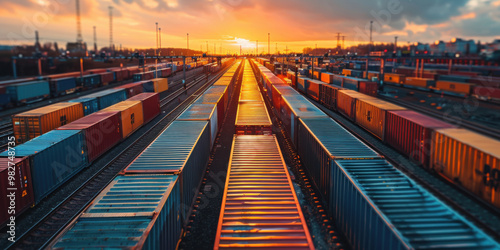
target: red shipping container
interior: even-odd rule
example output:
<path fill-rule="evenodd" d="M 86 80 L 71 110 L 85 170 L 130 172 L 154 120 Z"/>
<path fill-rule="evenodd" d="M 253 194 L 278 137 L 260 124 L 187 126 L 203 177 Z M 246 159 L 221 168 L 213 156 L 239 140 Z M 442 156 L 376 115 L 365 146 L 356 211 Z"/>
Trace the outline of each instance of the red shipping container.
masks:
<path fill-rule="evenodd" d="M 125 89 L 127 93 L 127 98 L 130 98 L 134 96 L 143 92 L 144 87 L 142 82 L 134 82 L 136 83 L 131 83 L 116 87 L 114 88 L 117 89 Z"/>
<path fill-rule="evenodd" d="M 500 88 L 500 79 L 499 77 L 483 76 L 479 76 L 477 77 L 472 78 L 468 81 L 471 83 L 478 84 L 476 85 L 487 87 Z"/>
<path fill-rule="evenodd" d="M 32 185 L 31 173 L 29 161 L 29 157 L 24 157 L 20 158 L 14 158 L 12 162 L 10 158 L 0 158 L 0 196 L 1 194 L 0 203 L 0 228 L 8 223 L 11 216 L 17 216 L 34 204 L 34 197 Z M 14 200 L 15 214 L 11 213 L 10 208 L 12 200 L 13 202 Z M 14 171 L 13 179 L 9 181 L 9 172 Z M 17 190 L 9 190 L 9 188 L 14 188 Z M 10 185 L 11 181 L 14 185 Z M 10 229 L 10 225 L 9 227 L 6 229 Z"/>
<path fill-rule="evenodd" d="M 114 81 L 114 76 L 112 72 L 101 72 L 103 73 L 98 73 L 101 77 L 101 83 L 104 85 L 106 85 Z"/>
<path fill-rule="evenodd" d="M 487 87 L 479 86 L 475 86 L 474 89 L 474 95 L 483 100 L 500 100 L 500 88 Z"/>
<path fill-rule="evenodd" d="M 108 70 L 105 68 L 103 69 L 92 69 L 85 71 L 88 72 L 90 74 L 95 74 L 104 73 Z"/>
<path fill-rule="evenodd" d="M 387 112 L 385 133 L 385 142 L 409 157 L 426 167 L 430 166 L 429 165 L 431 147 L 432 133 L 435 129 L 448 128 L 452 128 L 456 126 L 413 111 L 405 110 L 403 111 L 391 111 Z"/>
<path fill-rule="evenodd" d="M 86 145 L 89 162 L 93 161 L 121 141 L 122 137 L 122 133 L 120 112 L 102 112 L 91 114 L 69 124 L 58 128 L 58 130 L 83 130 L 86 142 Z"/>
<path fill-rule="evenodd" d="M 378 85 L 376 82 L 366 81 L 361 81 L 359 84 L 359 92 L 365 94 L 372 96 L 377 96 L 378 90 Z"/>
<path fill-rule="evenodd" d="M 127 100 L 130 101 L 141 101 L 142 103 L 143 111 L 144 123 L 146 123 L 150 121 L 156 117 L 160 112 L 160 105 L 159 94 L 157 93 L 141 93 Z"/>
<path fill-rule="evenodd" d="M 124 80 L 126 74 L 127 76 L 128 72 L 128 71 L 123 70 L 119 69 L 114 69 L 110 71 L 110 72 L 114 74 L 114 77 L 116 82 L 120 82 Z"/>

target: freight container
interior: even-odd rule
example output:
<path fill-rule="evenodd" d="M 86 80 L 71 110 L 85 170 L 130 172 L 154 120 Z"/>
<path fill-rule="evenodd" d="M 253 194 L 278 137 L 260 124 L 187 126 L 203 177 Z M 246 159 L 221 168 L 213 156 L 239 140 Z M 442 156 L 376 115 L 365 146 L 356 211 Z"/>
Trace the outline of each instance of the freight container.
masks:
<path fill-rule="evenodd" d="M 71 100 L 71 102 L 78 102 L 82 99 L 95 98 L 97 99 L 98 103 L 99 110 L 101 110 L 115 104 L 125 100 L 127 99 L 127 94 L 125 90 L 123 89 L 108 89 L 84 96 L 77 99 Z"/>
<path fill-rule="evenodd" d="M 395 111 L 406 110 L 406 108 L 401 107 L 391 103 L 375 98 L 371 97 L 367 98 L 360 98 L 358 97 L 356 101 L 356 123 L 361 126 L 383 141 L 385 137 L 386 115 L 388 111 Z"/>
<path fill-rule="evenodd" d="M 50 97 L 50 87 L 48 81 L 35 81 L 29 82 L 21 83 L 10 85 L 6 87 L 6 93 L 10 95 L 10 99 L 15 103 L 19 104 L 28 102 L 36 100 L 44 99 Z"/>
<path fill-rule="evenodd" d="M 181 222 L 179 216 L 181 204 L 180 199 L 180 185 L 177 175 L 155 175 L 139 174 L 131 175 L 117 176 L 106 189 L 97 196 L 89 207 L 67 226 L 52 242 L 47 248 L 52 249 L 85 249 L 89 248 L 100 249 L 142 249 L 147 250 L 164 249 L 175 250 L 181 234 Z"/>
<path fill-rule="evenodd" d="M 284 95 L 299 95 L 292 87 L 288 86 L 277 85 L 273 85 L 272 95 L 272 99 L 273 106 L 276 110 L 276 111 L 280 112 L 281 108 L 281 96 Z"/>
<path fill-rule="evenodd" d="M 158 93 L 142 93 L 128 99 L 127 101 L 141 101 L 142 103 L 143 111 L 144 123 L 147 123 L 152 120 L 157 116 L 160 114 L 161 110 L 160 104 L 159 95 Z"/>
<path fill-rule="evenodd" d="M 453 125 L 410 110 L 406 110 L 402 111 L 393 111 L 387 112 L 387 118 L 385 130 L 385 142 L 401 152 L 405 155 L 410 157 L 414 161 L 426 167 L 429 166 L 430 153 L 432 140 L 432 133 L 435 129 L 450 128 L 454 127 Z"/>
<path fill-rule="evenodd" d="M 86 116 L 93 113 L 98 111 L 99 110 L 98 99 L 94 97 L 95 98 L 81 98 L 70 100 L 67 102 L 79 103 L 83 104 L 82 105 L 84 116 Z"/>
<path fill-rule="evenodd" d="M 307 87 L 308 81 L 312 80 L 311 78 L 303 77 L 299 77 L 297 81 L 297 90 L 303 93 L 307 93 Z"/>
<path fill-rule="evenodd" d="M 76 120 L 84 116 L 82 103 L 78 103 L 62 102 L 18 114 L 12 117 L 14 134 L 17 144 L 20 144 L 50 131 L 64 125 Z"/>
<path fill-rule="evenodd" d="M 336 73 L 333 77 L 333 84 L 340 86 L 342 86 L 343 82 L 343 80 L 345 77 L 341 75 L 336 75 Z"/>
<path fill-rule="evenodd" d="M 239 102 L 238 107 L 235 124 L 235 134 L 242 135 L 272 135 L 272 123 L 265 105 L 262 101 L 260 102 Z"/>
<path fill-rule="evenodd" d="M 356 99 L 359 98 L 373 98 L 371 97 L 353 90 L 337 90 L 337 110 L 342 114 L 348 118 L 353 121 L 356 121 Z"/>
<path fill-rule="evenodd" d="M 500 88 L 496 88 L 479 86 L 475 86 L 474 89 L 474 96 L 475 96 L 480 99 L 485 100 L 493 100 L 500 101 Z"/>
<path fill-rule="evenodd" d="M 458 82 L 444 81 L 440 80 L 436 81 L 436 88 L 437 90 L 455 94 L 466 96 L 470 95 L 472 92 L 473 84 L 467 83 Z"/>
<path fill-rule="evenodd" d="M 101 76 L 98 74 L 92 74 L 90 75 L 85 75 L 82 77 L 78 77 L 76 78 L 77 84 L 77 86 L 86 89 L 88 89 L 97 87 L 101 85 Z"/>
<path fill-rule="evenodd" d="M 197 191 L 202 180 L 210 154 L 210 132 L 208 122 L 204 121 L 173 121 L 171 125 L 132 162 L 124 171 L 126 174 L 148 173 L 153 174 L 172 174 L 179 175 L 179 181 L 181 185 L 181 216 L 183 223 L 187 223 L 187 219 L 190 213 L 191 204 L 194 202 L 198 193 Z"/>
<path fill-rule="evenodd" d="M 209 89 L 195 101 L 195 104 L 212 104 L 217 106 L 217 111 L 218 123 L 220 127 L 223 123 L 226 113 L 226 103 L 225 99 L 229 98 L 226 98 L 227 92 L 221 93 L 220 94 L 221 89 L 217 90 L 218 89 L 214 89 L 209 92 L 207 92 L 211 89 Z"/>
<path fill-rule="evenodd" d="M 478 86 L 488 87 L 495 88 L 500 88 L 500 78 L 496 77 L 488 76 L 476 76 L 478 77 L 471 78 L 469 81 L 469 82 L 477 85 Z"/>
<path fill-rule="evenodd" d="M 153 93 L 155 92 L 155 84 L 153 80 L 146 80 L 144 81 L 140 81 L 135 83 L 140 83 L 142 86 L 142 93 L 148 93 L 146 92 Z M 166 78 L 154 78 L 157 79 L 165 79 L 166 81 Z"/>
<path fill-rule="evenodd" d="M 30 161 L 30 168 L 33 185 L 34 197 L 35 203 L 39 203 L 45 197 L 81 170 L 88 165 L 88 161 L 87 154 L 85 150 L 85 142 L 83 132 L 78 130 L 53 130 L 21 145 L 15 146 L 16 157 L 29 157 Z M 8 157 L 8 151 L 0 152 L 0 157 Z"/>
<path fill-rule="evenodd" d="M 283 124 L 285 128 L 289 134 L 291 139 L 295 146 L 297 146 L 297 134 L 298 128 L 299 118 L 318 117 L 326 117 L 326 115 L 319 109 L 311 103 L 304 97 L 300 95 L 296 95 L 292 96 L 282 96 L 280 107 L 280 117 Z"/>
<path fill-rule="evenodd" d="M 326 83 L 316 80 L 308 80 L 307 85 L 307 90 L 306 92 L 309 97 L 316 101 L 319 101 L 320 90 L 320 86 L 325 85 L 326 85 Z"/>
<path fill-rule="evenodd" d="M 353 70 L 349 69 L 343 69 L 342 71 L 342 75 L 347 76 L 351 76 L 351 71 Z"/>
<path fill-rule="evenodd" d="M 0 108 L 6 108 L 10 106 L 11 100 L 10 95 L 6 94 L 0 94 Z"/>
<path fill-rule="evenodd" d="M 105 86 L 114 81 L 114 74 L 111 72 L 101 72 L 103 73 L 98 73 L 99 77 L 100 75 L 101 80 L 100 80 L 103 86 Z"/>
<path fill-rule="evenodd" d="M 138 101 L 124 101 L 97 112 L 99 113 L 104 112 L 111 112 L 116 111 L 120 112 L 121 116 L 121 124 L 122 138 L 126 138 L 134 132 L 143 125 L 144 121 L 143 111 L 143 107 L 142 102 Z"/>
<path fill-rule="evenodd" d="M 458 214 L 401 172 L 384 160 L 375 159 L 373 160 L 335 160 L 335 165 L 331 172 L 330 212 L 337 224 L 339 230 L 342 230 L 353 249 L 438 249 L 449 248 L 454 249 L 462 247 L 473 249 L 496 249 L 500 247 L 496 242 L 467 220 Z"/>
<path fill-rule="evenodd" d="M 319 101 L 322 105 L 331 110 L 337 110 L 337 91 L 344 89 L 339 86 L 331 84 L 322 84 L 324 85 L 320 85 L 320 90 Z"/>
<path fill-rule="evenodd" d="M 497 189 L 500 182 L 500 141 L 482 135 L 465 129 L 458 128 L 436 129 L 433 135 L 430 167 L 439 173 L 463 187 L 477 196 L 500 209 L 500 193 Z"/>
<path fill-rule="evenodd" d="M 81 130 L 84 132 L 85 140 L 85 146 L 89 162 L 92 162 L 100 156 L 116 145 L 122 140 L 121 123 L 121 118 L 120 113 L 115 111 L 116 112 L 101 112 L 90 115 L 77 120 L 67 125 L 58 128 L 58 130 Z"/>
<path fill-rule="evenodd" d="M 278 144 L 274 136 L 258 135 L 242 135 L 234 137 L 227 177 L 215 240 L 214 249 L 239 248 L 268 249 L 314 249 L 314 245 L 293 186 L 287 167 L 284 161 Z"/>
<path fill-rule="evenodd" d="M 300 156 L 303 163 L 327 204 L 332 185 L 330 177 L 330 171 L 335 165 L 334 160 L 339 159 L 373 159 L 382 158 L 378 154 L 346 130 L 332 119 L 328 117 L 321 117 L 317 118 L 300 118 L 298 126 L 298 136 L 297 151 Z"/>
<path fill-rule="evenodd" d="M 52 96 L 57 97 L 55 96 L 63 95 L 65 94 L 76 90 L 76 78 L 72 77 L 66 77 L 68 78 L 64 78 L 52 79 L 50 81 L 50 88 Z"/>
<path fill-rule="evenodd" d="M 117 68 L 119 69 L 111 69 L 110 71 L 113 75 L 113 81 L 116 82 L 120 82 L 127 78 L 128 78 L 128 71 L 127 73 L 125 69 L 121 69 Z"/>
<path fill-rule="evenodd" d="M 145 90 L 145 92 L 152 92 L 161 93 L 168 90 L 169 88 L 168 83 L 168 79 L 166 78 L 156 78 L 151 80 L 153 82 L 154 86 L 154 91 L 150 91 L 149 89 Z"/>
<path fill-rule="evenodd" d="M 327 72 L 323 72 L 321 76 L 321 81 L 322 81 L 328 84 L 332 84 L 333 83 L 334 75 L 334 74 Z"/>
<path fill-rule="evenodd" d="M 344 77 L 343 80 L 343 82 L 341 86 L 346 89 L 350 89 L 352 90 L 359 91 L 359 84 L 361 81 L 365 81 L 364 79 L 351 77 Z"/>
<path fill-rule="evenodd" d="M 385 73 L 384 76 L 384 82 L 399 84 L 405 84 L 405 75 L 393 73 Z"/>
<path fill-rule="evenodd" d="M 154 71 L 150 71 L 146 72 L 142 72 L 133 74 L 133 80 L 134 82 L 146 80 L 154 79 Z"/>
<path fill-rule="evenodd" d="M 434 79 L 426 78 L 408 77 L 406 77 L 405 85 L 415 87 L 424 89 L 428 89 L 432 87 L 435 87 L 435 83 Z"/>
<path fill-rule="evenodd" d="M 123 89 L 125 90 L 127 94 L 127 98 L 130 98 L 134 96 L 143 92 L 144 87 L 142 82 L 133 82 L 135 83 L 131 83 L 119 86 L 114 88 L 115 89 Z"/>
<path fill-rule="evenodd" d="M 188 108 L 175 120 L 180 121 L 207 121 L 210 128 L 211 142 L 211 149 L 214 144 L 217 137 L 218 132 L 222 125 L 218 123 L 218 118 L 216 105 L 212 104 L 193 104 Z"/>
<path fill-rule="evenodd" d="M 14 153 L 8 159 L 8 152 L 6 158 L 0 158 L 0 188 L 1 186 L 0 194 L 2 198 L 0 201 L 0 228 L 10 222 L 10 216 L 17 216 L 29 208 L 34 204 L 34 198 L 30 168 L 29 158 L 25 157 L 15 157 L 15 151 L 10 151 Z M 9 212 L 11 206 L 11 202 L 15 204 L 13 210 L 15 214 Z M 10 229 L 11 226 L 7 227 Z"/>
<path fill-rule="evenodd" d="M 470 78 L 469 76 L 453 75 L 439 75 L 438 80 L 442 81 L 459 82 L 465 83 L 469 82 Z"/>
<path fill-rule="evenodd" d="M 378 84 L 377 82 L 365 81 L 360 81 L 359 84 L 359 88 L 358 90 L 359 92 L 367 95 L 376 97 L 378 94 Z"/>
<path fill-rule="evenodd" d="M 374 78 L 379 79 L 380 79 L 380 73 L 376 71 L 364 71 L 363 74 L 363 78 L 365 78 L 369 80 L 369 81 L 373 81 Z"/>

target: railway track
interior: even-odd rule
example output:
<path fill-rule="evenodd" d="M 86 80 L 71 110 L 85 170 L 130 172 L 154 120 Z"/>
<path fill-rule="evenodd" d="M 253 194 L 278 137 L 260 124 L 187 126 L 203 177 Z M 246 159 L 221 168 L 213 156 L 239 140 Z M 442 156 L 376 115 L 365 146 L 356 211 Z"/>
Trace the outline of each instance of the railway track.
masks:
<path fill-rule="evenodd" d="M 474 122 L 462 119 L 454 116 L 450 116 L 442 112 L 438 112 L 432 109 L 424 107 L 407 102 L 397 99 L 393 98 L 389 98 L 384 96 L 379 95 L 378 98 L 385 100 L 404 107 L 438 119 L 443 120 L 452 124 L 457 125 L 475 132 L 500 140 L 500 129 L 497 129 Z"/>
<path fill-rule="evenodd" d="M 37 221 L 27 230 L 22 234 L 17 237 L 17 241 L 7 246 L 6 249 L 42 249 L 69 223 L 89 205 L 92 201 L 108 184 L 113 178 L 150 144 L 184 109 L 219 78 L 230 66 L 230 65 L 210 78 L 206 74 L 195 78 L 187 84 L 187 90 L 193 88 L 204 81 L 207 81 L 190 96 L 180 103 L 171 111 L 165 115 L 138 138 L 132 142 L 95 173 L 58 204 L 55 208 Z M 161 100 L 162 111 L 169 105 L 177 101 L 179 97 L 185 93 L 184 88 L 180 88 Z"/>

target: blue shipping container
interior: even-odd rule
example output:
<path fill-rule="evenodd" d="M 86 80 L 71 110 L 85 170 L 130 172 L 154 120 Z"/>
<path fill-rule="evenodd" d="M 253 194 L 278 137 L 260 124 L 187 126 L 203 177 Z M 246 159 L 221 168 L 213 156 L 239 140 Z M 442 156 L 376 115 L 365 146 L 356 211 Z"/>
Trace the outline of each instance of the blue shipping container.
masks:
<path fill-rule="evenodd" d="M 88 165 L 87 153 L 85 151 L 85 139 L 82 131 L 78 130 L 53 130 L 16 147 L 15 146 L 16 157 L 21 157 L 30 156 L 31 173 L 35 198 L 35 203 L 38 203 L 45 197 L 81 170 Z M 8 152 L 2 152 L 0 157 L 8 157 Z"/>
<path fill-rule="evenodd" d="M 48 97 L 50 96 L 50 87 L 48 81 L 34 81 L 32 82 L 28 82 L 15 84 L 7 86 L 6 93 L 10 95 L 12 102 L 24 102 L 37 99 Z"/>
<path fill-rule="evenodd" d="M 181 200 L 181 213 L 183 222 L 186 222 L 191 205 L 196 197 L 197 191 L 203 177 L 210 153 L 210 131 L 207 121 L 173 121 L 171 125 L 132 162 L 125 170 L 126 173 L 176 174 L 179 175 L 182 195 Z"/>
<path fill-rule="evenodd" d="M 108 107 L 125 100 L 127 99 L 126 89 L 109 89 L 107 90 L 100 91 L 89 95 L 84 96 L 78 99 L 91 98 L 95 98 L 98 100 L 98 104 L 99 110 L 101 110 Z"/>
<path fill-rule="evenodd" d="M 66 77 L 68 78 L 64 78 L 54 79 L 50 80 L 50 84 L 52 95 L 56 96 L 66 92 L 66 91 L 70 90 L 74 90 L 76 87 L 76 78 L 74 77 Z"/>
<path fill-rule="evenodd" d="M 331 172 L 330 212 L 341 230 L 345 233 L 353 249 L 496 249 L 500 249 L 500 245 L 480 230 L 387 162 L 380 159 L 373 160 L 335 160 L 335 165 Z"/>
<path fill-rule="evenodd" d="M 143 92 L 155 92 L 154 86 L 154 82 L 150 80 L 144 80 L 146 81 L 141 81 L 141 82 L 143 86 Z"/>
<path fill-rule="evenodd" d="M 119 249 L 143 249 L 148 250 L 163 249 L 174 250 L 180 237 L 181 229 L 181 223 L 179 215 L 180 201 L 180 186 L 177 175 L 126 175 L 116 177 L 110 185 L 93 201 L 92 205 L 65 229 L 50 245 L 49 249 Z"/>
<path fill-rule="evenodd" d="M 211 138 L 211 148 L 212 148 L 218 133 L 218 129 L 217 106 L 213 104 L 193 104 L 188 108 L 175 120 L 180 121 L 207 121 L 209 122 Z"/>
<path fill-rule="evenodd" d="M 69 102 L 77 102 L 82 103 L 83 110 L 84 112 L 84 116 L 86 116 L 95 112 L 99 111 L 99 107 L 98 100 L 96 97 L 92 98 L 85 98 L 84 97 L 80 98 L 67 101 Z"/>
<path fill-rule="evenodd" d="M 298 130 L 297 150 L 306 168 L 327 204 L 329 196 L 331 183 L 330 174 L 330 170 L 334 165 L 334 159 L 372 159 L 381 158 L 378 154 L 329 117 L 321 117 L 317 118 L 299 118 Z"/>
<path fill-rule="evenodd" d="M 77 77 L 77 82 L 80 87 L 91 88 L 99 86 L 101 83 L 101 76 L 98 74 L 92 74 L 90 75 L 86 75 L 81 78 Z"/>
<path fill-rule="evenodd" d="M 0 107 L 1 107 L 5 106 L 9 104 L 11 100 L 10 95 L 6 94 L 0 94 Z"/>

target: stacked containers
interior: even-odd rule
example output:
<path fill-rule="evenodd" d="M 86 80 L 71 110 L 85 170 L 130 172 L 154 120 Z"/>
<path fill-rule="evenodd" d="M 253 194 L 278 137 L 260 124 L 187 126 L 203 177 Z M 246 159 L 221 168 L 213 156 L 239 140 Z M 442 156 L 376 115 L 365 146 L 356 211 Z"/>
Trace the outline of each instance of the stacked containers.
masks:
<path fill-rule="evenodd" d="M 20 214 L 34 204 L 34 198 L 29 158 L 25 157 L 21 157 L 15 158 L 13 154 L 10 158 L 0 158 L 0 184 L 1 188 L 0 193 L 2 199 L 0 199 L 0 227 L 2 227 L 9 221 L 9 217 L 15 215 L 8 212 L 11 202 L 15 202 L 15 213 L 16 215 Z M 14 171 L 13 176 L 8 173 Z M 13 188 L 16 190 L 8 190 Z"/>
<path fill-rule="evenodd" d="M 127 98 L 133 97 L 134 96 L 143 92 L 143 86 L 142 82 L 134 82 L 136 83 L 131 83 L 115 87 L 115 89 L 123 89 L 125 90 L 127 94 Z"/>
<path fill-rule="evenodd" d="M 15 147 L 16 158 L 29 157 L 31 175 L 33 182 L 34 197 L 35 203 L 38 203 L 45 197 L 66 181 L 77 173 L 83 168 L 88 165 L 88 161 L 87 154 L 85 150 L 85 139 L 82 131 L 78 130 L 53 130 L 21 145 Z M 0 153 L 0 157 L 8 157 L 8 151 Z"/>
<path fill-rule="evenodd" d="M 453 125 L 410 110 L 404 110 L 402 111 L 393 111 L 387 112 L 387 118 L 385 129 L 385 142 L 401 152 L 408 156 L 413 160 L 424 166 L 429 166 L 429 162 L 432 142 L 432 132 L 437 129 L 448 128 L 454 127 Z"/>
<path fill-rule="evenodd" d="M 105 112 L 111 112 L 116 111 L 120 112 L 121 124 L 122 138 L 126 138 L 136 130 L 141 127 L 144 122 L 142 102 L 138 101 L 123 101 L 98 112 L 98 113 Z"/>
<path fill-rule="evenodd" d="M 88 161 L 91 162 L 96 159 L 111 148 L 120 142 L 122 138 L 120 113 L 115 111 L 116 112 L 99 112 L 82 118 L 67 125 L 58 128 L 58 130 L 79 130 L 83 131 L 85 139 L 85 146 L 88 157 Z"/>
<path fill-rule="evenodd" d="M 386 115 L 388 111 L 396 111 L 405 110 L 407 109 L 393 104 L 373 97 L 363 98 L 358 97 L 356 101 L 356 123 L 364 128 L 373 134 L 381 140 L 384 140 L 385 136 L 386 119 Z"/>
<path fill-rule="evenodd" d="M 128 99 L 127 101 L 139 101 L 142 103 L 143 111 L 143 123 L 147 123 L 153 119 L 160 114 L 161 109 L 160 107 L 159 94 L 157 93 L 142 93 Z"/>
<path fill-rule="evenodd" d="M 50 96 L 50 89 L 49 82 L 45 81 L 35 81 L 31 82 L 20 83 L 11 85 L 6 87 L 6 94 L 8 94 L 13 102 L 18 103 L 24 103 L 33 100 L 46 98 Z"/>
<path fill-rule="evenodd" d="M 456 180 L 461 185 L 479 197 L 498 208 L 500 208 L 500 193 L 497 189 L 500 182 L 500 141 L 460 128 L 448 128 L 444 129 L 438 129 L 433 133 L 430 166 L 430 168 L 452 180 Z"/>
<path fill-rule="evenodd" d="M 115 104 L 125 100 L 127 99 L 127 94 L 125 90 L 123 89 L 109 89 L 107 90 L 99 91 L 99 92 L 84 96 L 80 98 L 69 101 L 72 102 L 80 102 L 81 99 L 96 98 L 98 103 L 99 110 L 101 110 Z"/>
<path fill-rule="evenodd" d="M 381 158 L 378 154 L 346 130 L 332 119 L 328 117 L 321 117 L 317 118 L 300 118 L 298 128 L 298 152 L 306 168 L 328 205 L 329 194 L 333 185 L 330 173 L 335 164 L 334 161 L 337 159 L 374 159 Z"/>
<path fill-rule="evenodd" d="M 165 131 L 123 171 L 127 174 L 137 174 L 141 173 L 156 174 L 171 174 L 179 176 L 181 187 L 181 205 L 180 210 L 182 221 L 187 222 L 188 215 L 192 204 L 196 198 L 197 191 L 202 179 L 208 160 L 210 152 L 210 132 L 208 122 L 204 121 L 174 121 Z"/>
<path fill-rule="evenodd" d="M 216 137 L 221 124 L 218 124 L 218 118 L 216 105 L 212 104 L 193 104 L 188 108 L 175 120 L 180 121 L 207 121 L 210 128 L 211 142 L 211 148 L 215 142 Z"/>
<path fill-rule="evenodd" d="M 138 174 L 136 175 L 124 175 L 116 177 L 112 182 L 93 202 L 88 208 L 59 234 L 49 247 L 51 249 L 70 249 L 101 248 L 118 249 L 122 248 L 151 250 L 158 249 L 175 249 L 181 233 L 181 223 L 179 215 L 181 205 L 180 198 L 180 185 L 177 175 L 160 175 Z"/>
<path fill-rule="evenodd" d="M 58 103 L 21 113 L 16 115 L 12 118 L 13 122 L 14 135 L 18 144 L 23 143 L 27 141 L 78 119 L 84 116 L 82 104 L 80 103 L 74 103 L 64 102 L 62 103 Z"/>

